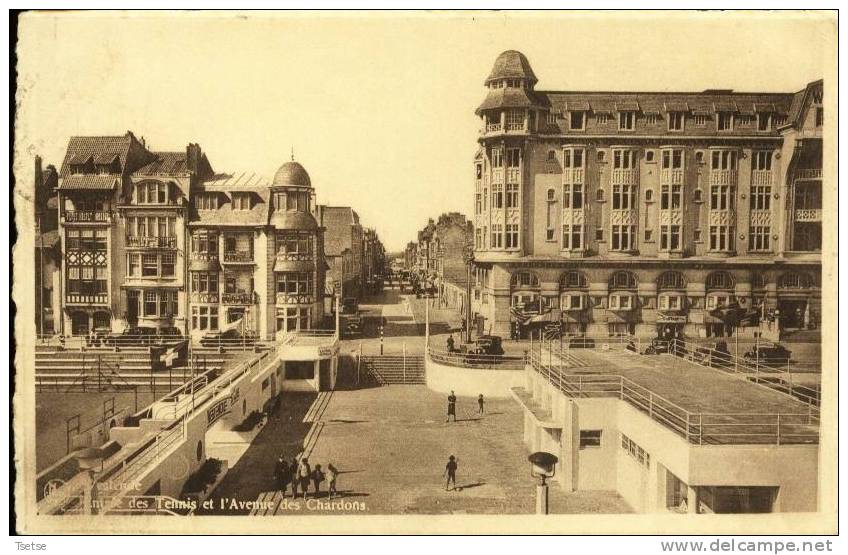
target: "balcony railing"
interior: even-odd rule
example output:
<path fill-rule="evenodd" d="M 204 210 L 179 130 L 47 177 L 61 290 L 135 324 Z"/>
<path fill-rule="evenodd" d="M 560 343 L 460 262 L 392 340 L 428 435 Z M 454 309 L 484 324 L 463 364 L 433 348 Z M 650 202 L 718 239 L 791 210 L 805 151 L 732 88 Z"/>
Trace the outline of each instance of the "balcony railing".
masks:
<path fill-rule="evenodd" d="M 661 172 L 661 184 L 682 184 L 683 182 L 684 174 L 683 169 L 663 169 Z"/>
<path fill-rule="evenodd" d="M 512 184 L 516 184 L 520 183 L 520 172 L 519 168 L 515 167 L 507 168 L 507 183 Z"/>
<path fill-rule="evenodd" d="M 193 260 L 214 262 L 218 260 L 218 256 L 217 252 L 194 252 L 190 255 Z"/>
<path fill-rule="evenodd" d="M 253 262 L 253 253 L 249 251 L 225 251 L 223 255 L 223 262 L 242 263 L 248 263 Z"/>
<path fill-rule="evenodd" d="M 616 185 L 638 185 L 639 179 L 639 170 L 635 169 L 613 169 L 612 174 L 612 183 Z"/>
<path fill-rule="evenodd" d="M 278 305 L 301 304 L 312 304 L 314 301 L 313 295 L 309 294 L 276 293 L 275 297 L 275 301 Z"/>
<path fill-rule="evenodd" d="M 499 123 L 490 123 L 486 125 L 485 129 L 486 133 L 497 132 L 501 130 L 503 126 Z"/>
<path fill-rule="evenodd" d="M 191 302 L 198 303 L 217 304 L 219 301 L 219 293 L 199 292 L 192 292 L 190 295 Z"/>
<path fill-rule="evenodd" d="M 309 252 L 301 253 L 293 253 L 279 252 L 275 255 L 277 260 L 290 261 L 313 261 L 314 257 L 313 253 Z"/>
<path fill-rule="evenodd" d="M 526 128 L 524 123 L 523 122 L 521 123 L 507 123 L 506 126 L 506 131 L 524 131 Z"/>
<path fill-rule="evenodd" d="M 799 179 L 822 179 L 822 169 L 817 168 L 815 169 L 802 169 L 796 170 L 794 175 L 796 180 Z"/>
<path fill-rule="evenodd" d="M 794 221 L 799 222 L 822 222 L 822 209 L 796 209 L 794 213 Z"/>
<path fill-rule="evenodd" d="M 577 184 L 581 184 L 584 182 L 584 178 L 585 172 L 583 168 L 574 168 L 568 169 L 566 168 L 563 172 L 563 178 L 565 183 Z"/>
<path fill-rule="evenodd" d="M 72 211 L 64 211 L 64 221 L 67 223 L 111 223 L 112 219 L 112 212 L 108 211 L 70 210 Z"/>
<path fill-rule="evenodd" d="M 772 172 L 767 170 L 756 170 L 752 172 L 751 185 L 771 185 L 773 182 Z"/>
<path fill-rule="evenodd" d="M 102 304 L 104 305 L 109 304 L 109 299 L 108 294 L 75 294 L 69 293 L 65 295 L 67 304 Z"/>
<path fill-rule="evenodd" d="M 156 237 L 134 236 L 126 236 L 126 246 L 129 248 L 158 248 L 175 249 L 177 245 L 176 237 Z"/>
<path fill-rule="evenodd" d="M 735 170 L 711 170 L 710 175 L 710 181 L 711 185 L 736 185 L 738 172 Z"/>
<path fill-rule="evenodd" d="M 254 292 L 239 292 L 235 293 L 223 293 L 221 296 L 221 303 L 227 305 L 241 305 L 254 304 L 256 301 L 256 296 Z"/>

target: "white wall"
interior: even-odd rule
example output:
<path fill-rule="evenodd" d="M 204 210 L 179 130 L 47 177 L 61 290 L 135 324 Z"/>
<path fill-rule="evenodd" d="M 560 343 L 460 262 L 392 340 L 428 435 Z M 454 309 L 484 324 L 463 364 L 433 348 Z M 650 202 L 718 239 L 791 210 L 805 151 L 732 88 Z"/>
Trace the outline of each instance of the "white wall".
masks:
<path fill-rule="evenodd" d="M 498 398 L 510 398 L 510 387 L 524 387 L 525 379 L 524 370 L 494 370 L 461 368 L 434 363 L 428 355 L 425 359 L 426 381 L 428 388 L 434 391 L 447 394 L 453 391 L 459 396 L 476 396 L 482 393 L 485 397 Z"/>

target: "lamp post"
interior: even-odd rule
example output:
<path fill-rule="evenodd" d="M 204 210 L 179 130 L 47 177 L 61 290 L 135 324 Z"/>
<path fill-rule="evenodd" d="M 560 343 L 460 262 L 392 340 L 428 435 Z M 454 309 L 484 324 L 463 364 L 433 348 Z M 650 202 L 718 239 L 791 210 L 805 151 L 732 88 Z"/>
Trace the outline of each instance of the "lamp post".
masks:
<path fill-rule="evenodd" d="M 531 476 L 538 479 L 536 490 L 536 514 L 549 514 L 548 495 L 548 486 L 546 482 L 547 478 L 552 478 L 555 474 L 555 466 L 558 461 L 557 457 L 549 452 L 535 452 L 528 456 L 528 460 L 531 465 Z"/>
<path fill-rule="evenodd" d="M 465 260 L 467 268 L 466 298 L 464 320 L 465 318 L 465 343 L 471 343 L 471 286 L 472 268 L 474 260 L 474 256 L 473 247 L 468 247 L 465 251 Z"/>

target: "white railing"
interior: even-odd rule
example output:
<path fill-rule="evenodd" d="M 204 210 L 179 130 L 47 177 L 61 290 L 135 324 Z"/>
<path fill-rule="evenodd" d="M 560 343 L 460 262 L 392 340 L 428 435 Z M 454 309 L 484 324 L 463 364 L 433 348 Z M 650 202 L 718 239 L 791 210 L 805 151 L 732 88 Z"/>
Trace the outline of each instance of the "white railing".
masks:
<path fill-rule="evenodd" d="M 794 221 L 799 222 L 822 222 L 822 209 L 796 209 L 794 212 Z"/>
<path fill-rule="evenodd" d="M 584 182 L 585 170 L 582 168 L 573 168 L 569 169 L 565 169 L 563 172 L 563 179 L 565 183 L 577 184 L 581 184 Z"/>
<path fill-rule="evenodd" d="M 714 170 L 716 169 L 710 171 L 710 185 L 736 185 L 738 172 L 735 170 Z"/>
<path fill-rule="evenodd" d="M 502 125 L 499 123 L 487 123 L 485 129 L 486 133 L 496 132 L 500 131 L 502 129 Z"/>
<path fill-rule="evenodd" d="M 661 184 L 682 184 L 684 179 L 684 173 L 683 169 L 663 169 L 661 172 Z"/>
<path fill-rule="evenodd" d="M 612 174 L 612 184 L 617 185 L 638 185 L 639 181 L 639 170 L 635 169 L 613 169 Z"/>
<path fill-rule="evenodd" d="M 771 185 L 773 182 L 773 173 L 769 170 L 752 170 L 751 185 Z"/>
<path fill-rule="evenodd" d="M 69 304 L 109 304 L 109 298 L 108 294 L 78 294 L 66 293 L 66 302 Z"/>
<path fill-rule="evenodd" d="M 574 398 L 617 398 L 629 404 L 695 445 L 724 444 L 818 444 L 818 416 L 811 411 L 792 413 L 712 413 L 692 412 L 621 375 L 615 374 L 568 374 L 563 371 L 568 367 L 560 362 L 545 364 L 546 355 L 541 352 L 541 343 L 539 351 L 530 351 L 530 367 L 567 396 Z"/>
<path fill-rule="evenodd" d="M 450 352 L 429 347 L 428 354 L 431 360 L 435 363 L 459 368 L 476 369 L 503 370 L 524 370 L 527 360 L 525 356 L 511 355 L 495 355 L 481 354 L 469 352 L 464 353 L 457 351 Z"/>
<path fill-rule="evenodd" d="M 794 179 L 822 179 L 822 169 L 818 168 L 819 169 L 800 169 L 795 171 L 794 175 Z"/>

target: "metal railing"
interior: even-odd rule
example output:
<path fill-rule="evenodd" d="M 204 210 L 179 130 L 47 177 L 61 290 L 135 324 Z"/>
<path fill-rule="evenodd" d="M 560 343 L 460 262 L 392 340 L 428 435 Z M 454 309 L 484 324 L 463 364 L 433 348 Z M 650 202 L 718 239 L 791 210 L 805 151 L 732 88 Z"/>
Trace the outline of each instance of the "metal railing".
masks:
<path fill-rule="evenodd" d="M 811 387 L 794 384 L 792 374 L 793 370 L 791 359 L 785 365 L 762 361 L 758 358 L 753 361 L 740 355 L 717 350 L 711 347 L 679 339 L 673 339 L 668 342 L 669 354 L 682 357 L 700 366 L 717 369 L 748 381 L 788 395 L 810 406 L 812 412 L 818 419 L 820 400 L 818 392 L 810 393 Z M 808 372 L 809 366 L 804 365 L 803 369 Z M 764 341 L 762 345 L 769 344 Z"/>
<path fill-rule="evenodd" d="M 160 248 L 175 249 L 177 246 L 177 237 L 159 237 L 137 236 L 126 236 L 126 246 L 130 248 Z"/>
<path fill-rule="evenodd" d="M 159 401 L 175 401 L 171 411 L 174 422 L 171 426 L 160 432 L 120 463 L 99 477 L 96 481 L 124 484 L 141 474 L 153 462 L 157 461 L 167 452 L 168 448 L 185 438 L 185 425 L 189 416 L 195 412 L 203 409 L 209 403 L 219 398 L 223 392 L 229 393 L 227 389 L 232 383 L 260 365 L 269 362 L 269 358 L 276 355 L 276 350 L 272 349 L 231 369 L 209 383 L 200 384 L 194 381 L 181 387 L 164 397 Z M 184 399 L 178 399 L 181 394 Z"/>
<path fill-rule="evenodd" d="M 224 251 L 223 256 L 223 261 L 226 262 L 246 263 L 253 262 L 254 257 L 252 251 Z"/>
<path fill-rule="evenodd" d="M 172 334 L 113 334 L 99 333 L 92 337 L 87 334 L 79 335 L 52 335 L 46 334 L 37 336 L 39 346 L 78 351 L 115 351 L 125 349 L 143 349 L 151 347 L 173 347 L 183 341 L 188 340 L 203 347 L 213 348 L 246 350 L 255 347 L 265 347 L 271 345 L 273 341 L 263 340 L 248 330 L 242 334 L 234 336 L 220 336 L 213 332 L 206 336 L 195 338 L 188 336 Z"/>
<path fill-rule="evenodd" d="M 66 302 L 69 304 L 109 304 L 109 294 L 78 294 L 66 293 Z"/>
<path fill-rule="evenodd" d="M 63 218 L 66 223 L 110 223 L 112 220 L 112 211 L 84 210 L 70 210 L 63 212 Z"/>
<path fill-rule="evenodd" d="M 249 292 L 227 293 L 221 293 L 221 304 L 254 304 L 257 299 L 255 292 Z"/>
<path fill-rule="evenodd" d="M 624 401 L 695 445 L 728 444 L 818 444 L 818 418 L 808 406 L 808 412 L 788 413 L 712 413 L 692 412 L 621 375 L 615 374 L 568 374 L 562 371 L 566 367 L 560 363 L 546 364 L 541 349 L 529 352 L 530 367 L 566 395 L 573 398 L 615 398 Z"/>
<path fill-rule="evenodd" d="M 428 350 L 428 356 L 434 363 L 461 368 L 474 369 L 505 370 L 524 370 L 527 360 L 525 356 L 505 355 L 494 355 L 471 353 L 462 353 L 457 351 L 451 352 L 435 349 L 431 347 Z"/>

